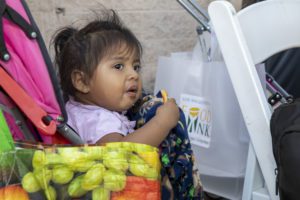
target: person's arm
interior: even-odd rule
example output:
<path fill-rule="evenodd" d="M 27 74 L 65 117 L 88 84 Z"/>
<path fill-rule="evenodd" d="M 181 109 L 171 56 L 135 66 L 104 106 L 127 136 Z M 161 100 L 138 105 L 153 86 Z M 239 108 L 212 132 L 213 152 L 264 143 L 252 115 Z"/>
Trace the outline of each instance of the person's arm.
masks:
<path fill-rule="evenodd" d="M 176 104 L 174 99 L 170 99 L 157 109 L 155 116 L 143 126 L 132 133 L 125 136 L 120 135 L 122 134 L 116 133 L 111 133 L 106 135 L 100 139 L 97 143 L 115 142 L 122 141 L 141 143 L 150 145 L 155 146 L 159 146 L 159 145 L 169 133 L 172 128 L 175 127 L 179 119 L 179 110 Z"/>

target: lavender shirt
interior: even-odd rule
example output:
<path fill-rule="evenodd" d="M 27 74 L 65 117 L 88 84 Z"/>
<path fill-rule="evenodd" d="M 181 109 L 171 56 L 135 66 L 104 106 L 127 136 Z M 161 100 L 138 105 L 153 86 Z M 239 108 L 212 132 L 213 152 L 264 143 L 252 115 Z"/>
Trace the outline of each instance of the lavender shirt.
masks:
<path fill-rule="evenodd" d="M 71 98 L 66 104 L 66 109 L 68 116 L 68 123 L 80 136 L 84 142 L 90 144 L 94 144 L 100 139 L 104 136 L 111 133 L 119 133 L 125 136 L 129 133 L 133 132 L 135 125 L 135 121 L 130 121 L 124 114 L 120 114 L 117 112 L 111 111 L 104 108 L 93 105 L 85 105 L 75 101 Z"/>

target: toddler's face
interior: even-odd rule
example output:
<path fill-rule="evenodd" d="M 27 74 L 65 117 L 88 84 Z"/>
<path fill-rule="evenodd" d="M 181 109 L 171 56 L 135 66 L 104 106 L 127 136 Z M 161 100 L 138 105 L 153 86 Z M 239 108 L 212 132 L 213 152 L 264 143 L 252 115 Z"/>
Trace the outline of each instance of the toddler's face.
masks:
<path fill-rule="evenodd" d="M 107 109 L 120 112 L 129 109 L 138 99 L 141 95 L 142 88 L 142 84 L 139 72 L 140 70 L 140 59 L 135 52 L 129 50 L 125 47 L 121 47 L 116 51 L 112 54 L 105 56 L 99 64 L 94 74 L 89 83 L 89 91 L 88 95 L 89 101 L 93 104 L 103 107 Z"/>

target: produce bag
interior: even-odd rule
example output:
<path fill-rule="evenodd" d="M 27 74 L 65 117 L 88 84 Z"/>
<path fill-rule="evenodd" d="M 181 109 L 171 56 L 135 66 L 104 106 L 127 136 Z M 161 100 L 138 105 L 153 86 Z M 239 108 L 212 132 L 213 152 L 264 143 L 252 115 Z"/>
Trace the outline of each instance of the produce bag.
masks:
<path fill-rule="evenodd" d="M 147 200 L 153 200 L 160 199 L 160 165 L 158 149 L 148 145 L 125 142 L 118 142 L 114 143 L 108 143 L 102 146 L 47 146 L 25 143 L 16 143 L 17 148 L 12 151 L 7 151 L 0 154 L 1 163 L 0 172 L 0 199 L 4 199 L 13 194 L 17 189 L 24 197 L 24 199 L 36 200 L 49 199 L 91 199 L 95 200 L 124 199 L 140 200 L 141 196 Z"/>

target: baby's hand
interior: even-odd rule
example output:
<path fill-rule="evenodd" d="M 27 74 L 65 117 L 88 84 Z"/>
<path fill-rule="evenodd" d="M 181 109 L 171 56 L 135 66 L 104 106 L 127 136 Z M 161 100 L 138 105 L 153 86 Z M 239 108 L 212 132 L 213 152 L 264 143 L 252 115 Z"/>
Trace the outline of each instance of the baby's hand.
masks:
<path fill-rule="evenodd" d="M 175 99 L 171 98 L 158 108 L 156 112 L 156 115 L 159 119 L 161 124 L 171 129 L 171 128 L 175 127 L 179 119 L 179 109 L 177 105 L 176 104 Z"/>

